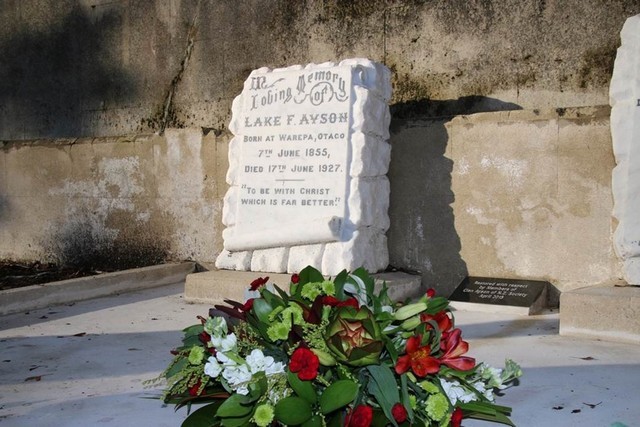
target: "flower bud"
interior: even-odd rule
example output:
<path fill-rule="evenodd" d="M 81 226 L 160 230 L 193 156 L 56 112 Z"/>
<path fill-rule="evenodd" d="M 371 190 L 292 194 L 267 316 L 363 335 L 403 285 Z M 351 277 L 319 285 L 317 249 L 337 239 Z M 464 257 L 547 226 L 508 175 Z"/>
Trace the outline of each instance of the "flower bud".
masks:
<path fill-rule="evenodd" d="M 401 325 L 401 327 L 405 330 L 410 331 L 408 330 L 413 330 L 418 326 L 421 324 L 420 316 L 417 316 L 417 315 L 405 320 Z"/>
<path fill-rule="evenodd" d="M 401 321 L 409 318 L 418 314 L 427 309 L 427 304 L 424 302 L 418 302 L 412 304 L 406 305 L 402 307 L 396 311 L 394 316 L 396 320 L 400 320 Z"/>

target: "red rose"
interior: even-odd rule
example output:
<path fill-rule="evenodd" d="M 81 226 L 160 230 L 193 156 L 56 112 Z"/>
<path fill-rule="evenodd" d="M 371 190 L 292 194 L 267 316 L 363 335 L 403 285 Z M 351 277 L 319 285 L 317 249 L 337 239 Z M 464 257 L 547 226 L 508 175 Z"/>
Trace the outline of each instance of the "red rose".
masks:
<path fill-rule="evenodd" d="M 462 410 L 458 407 L 456 407 L 452 413 L 451 418 L 451 426 L 454 427 L 459 427 L 461 426 L 461 422 L 463 418 L 463 414 Z"/>
<path fill-rule="evenodd" d="M 293 373 L 297 373 L 299 380 L 312 380 L 316 378 L 319 366 L 319 358 L 310 349 L 303 347 L 298 347 L 293 353 L 289 364 L 289 368 Z"/>
<path fill-rule="evenodd" d="M 300 279 L 298 274 L 293 274 L 291 277 L 291 282 L 295 284 L 299 283 L 299 279 Z"/>
<path fill-rule="evenodd" d="M 434 297 L 436 293 L 435 289 L 431 288 L 430 288 L 426 291 L 426 295 L 430 298 L 432 298 Z"/>
<path fill-rule="evenodd" d="M 352 411 L 348 413 L 345 419 L 345 427 L 369 427 L 371 424 L 373 416 L 373 411 L 371 407 L 364 405 L 359 405 Z"/>
<path fill-rule="evenodd" d="M 407 412 L 404 406 L 400 403 L 396 403 L 392 408 L 391 413 L 392 411 L 392 415 L 397 423 L 403 423 L 407 418 Z"/>
<path fill-rule="evenodd" d="M 258 289 L 267 283 L 269 279 L 268 275 L 267 277 L 262 278 L 262 277 L 255 279 L 250 285 L 250 291 L 254 291 Z"/>

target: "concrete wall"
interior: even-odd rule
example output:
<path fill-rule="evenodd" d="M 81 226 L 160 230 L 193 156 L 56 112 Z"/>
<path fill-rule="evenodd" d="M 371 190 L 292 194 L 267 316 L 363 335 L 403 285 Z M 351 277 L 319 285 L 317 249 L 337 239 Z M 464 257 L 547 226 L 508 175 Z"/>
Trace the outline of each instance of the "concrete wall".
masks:
<path fill-rule="evenodd" d="M 609 128 L 609 107 L 500 112 L 426 120 L 392 120 L 392 157 L 389 175 L 391 185 L 389 242 L 390 264 L 400 269 L 420 271 L 424 284 L 449 293 L 465 275 L 542 279 L 549 280 L 561 291 L 589 285 L 620 282 L 620 268 L 611 244 L 612 222 L 611 171 L 614 165 Z M 5 143 L 0 155 L 2 170 L 0 185 L 0 258 L 50 259 L 63 262 L 113 264 L 116 257 L 116 266 L 184 259 L 212 262 L 222 248 L 221 206 L 226 184 L 228 134 L 203 136 L 200 131 L 168 129 L 163 136 L 147 135 L 134 138 L 106 138 Z"/>
<path fill-rule="evenodd" d="M 264 66 L 276 67 L 364 56 L 385 63 L 394 72 L 394 110 L 432 116 L 504 109 L 533 109 L 608 104 L 607 91 L 622 25 L 627 17 L 640 13 L 638 0 L 569 0 L 433 1 L 249 0 L 235 1 L 195 0 L 3 0 L 0 9 L 0 140 L 47 138 L 113 136 L 161 131 L 168 127 L 211 128 L 222 132 L 229 122 L 230 106 L 250 70 Z"/>
<path fill-rule="evenodd" d="M 205 136 L 198 130 L 169 130 L 163 135 L 141 135 L 134 138 L 108 138 L 31 141 L 16 143 L 4 143 L 0 155 L 0 259 L 48 261 L 98 269 L 109 269 L 148 265 L 168 260 L 214 260 L 222 247 L 220 220 L 222 201 L 226 189 L 225 176 L 227 169 L 227 139 L 215 137 L 212 132 Z"/>
<path fill-rule="evenodd" d="M 609 126 L 609 107 L 501 112 L 426 121 L 395 121 L 392 139 L 390 228 L 388 235 L 392 265 L 422 271 L 423 283 L 452 291 L 465 275 L 549 280 L 561 291 L 590 285 L 621 282 L 620 266 L 611 245 L 612 219 L 611 171 L 614 165 Z"/>
<path fill-rule="evenodd" d="M 7 0 L 0 4 L 0 139 L 0 258 L 129 265 L 185 258 L 211 262 L 222 248 L 220 214 L 225 182 L 230 105 L 251 70 L 263 66 L 277 67 L 361 56 L 385 63 L 393 71 L 391 197 L 390 255 L 393 266 L 421 271 L 425 283 L 449 292 L 465 274 L 548 278 L 561 289 L 619 280 L 619 267 L 611 252 L 610 177 L 613 161 L 606 109 L 555 110 L 559 108 L 608 104 L 608 84 L 624 19 L 640 12 L 637 0 L 405 1 L 175 0 Z M 460 114 L 522 109 L 526 112 L 496 113 L 452 118 Z"/>

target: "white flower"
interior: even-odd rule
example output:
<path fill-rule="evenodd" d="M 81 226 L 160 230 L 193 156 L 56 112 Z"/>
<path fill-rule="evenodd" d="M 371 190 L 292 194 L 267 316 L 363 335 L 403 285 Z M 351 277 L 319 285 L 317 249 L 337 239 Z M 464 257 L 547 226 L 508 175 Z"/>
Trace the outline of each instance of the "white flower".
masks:
<path fill-rule="evenodd" d="M 259 372 L 264 371 L 267 360 L 263 353 L 260 349 L 254 349 L 246 358 L 247 365 L 248 365 L 252 374 Z M 273 357 L 269 357 L 272 361 L 273 361 Z"/>
<path fill-rule="evenodd" d="M 492 402 L 494 401 L 494 397 L 493 390 L 492 388 L 487 388 L 485 383 L 481 380 L 474 383 L 473 382 L 473 387 L 479 392 L 483 394 L 488 400 Z"/>
<path fill-rule="evenodd" d="M 217 352 L 216 355 L 217 360 L 226 368 L 227 367 L 234 367 L 238 365 L 238 363 L 234 360 L 230 358 L 225 354 L 221 352 Z"/>
<path fill-rule="evenodd" d="M 487 385 L 491 388 L 503 389 L 507 387 L 503 383 L 503 377 L 502 379 L 503 369 L 494 368 L 484 363 L 481 366 L 481 375 L 482 379 L 486 380 Z"/>
<path fill-rule="evenodd" d="M 247 365 L 240 365 L 227 367 L 223 370 L 222 375 L 224 379 L 226 379 L 230 387 L 235 390 L 238 394 L 247 395 L 249 390 L 247 386 L 251 379 L 252 375 Z"/>
<path fill-rule="evenodd" d="M 252 374 L 259 372 L 264 371 L 266 375 L 271 375 L 284 372 L 284 365 L 280 362 L 275 362 L 274 358 L 270 356 L 264 356 L 263 352 L 259 349 L 253 349 L 251 354 L 246 357 L 246 361 L 250 369 Z"/>
<path fill-rule="evenodd" d="M 218 362 L 215 357 L 212 356 L 208 358 L 208 362 L 205 365 L 204 370 L 205 374 L 210 376 L 210 377 L 215 379 L 221 373 L 223 368 Z"/>
<path fill-rule="evenodd" d="M 210 335 L 223 336 L 227 334 L 228 330 L 226 320 L 222 317 L 211 317 L 204 323 L 204 330 Z"/>
<path fill-rule="evenodd" d="M 466 389 L 457 381 L 450 382 L 441 378 L 440 377 L 440 382 L 442 387 L 450 401 L 453 406 L 458 402 L 467 403 L 472 401 L 477 400 L 475 395 L 473 392 Z"/>
<path fill-rule="evenodd" d="M 223 337 L 217 336 L 212 336 L 211 341 L 214 347 L 217 351 L 224 352 L 230 352 L 235 350 L 237 343 L 237 339 L 234 333 L 229 334 Z"/>
<path fill-rule="evenodd" d="M 273 363 L 270 363 L 265 366 L 265 373 L 267 376 L 284 373 L 285 371 L 285 365 L 281 362 L 277 362 L 273 361 Z"/>

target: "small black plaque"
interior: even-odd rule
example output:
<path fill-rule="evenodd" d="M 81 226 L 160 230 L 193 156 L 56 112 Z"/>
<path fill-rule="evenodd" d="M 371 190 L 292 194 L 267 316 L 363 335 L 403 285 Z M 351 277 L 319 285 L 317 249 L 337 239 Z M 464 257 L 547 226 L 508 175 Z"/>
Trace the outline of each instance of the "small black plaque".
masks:
<path fill-rule="evenodd" d="M 473 308 L 472 305 L 480 304 L 510 307 L 514 308 L 511 312 L 523 314 L 534 314 L 545 308 L 547 288 L 550 282 L 529 280 L 496 278 L 478 277 L 466 277 L 453 293 L 450 298 L 453 308 Z"/>

